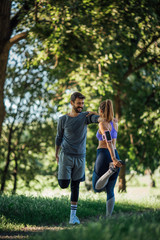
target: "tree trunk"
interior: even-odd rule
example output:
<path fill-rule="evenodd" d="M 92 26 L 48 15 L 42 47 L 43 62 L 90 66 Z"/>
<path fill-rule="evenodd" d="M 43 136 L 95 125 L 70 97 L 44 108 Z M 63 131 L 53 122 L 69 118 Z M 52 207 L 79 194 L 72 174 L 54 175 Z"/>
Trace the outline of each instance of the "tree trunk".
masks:
<path fill-rule="evenodd" d="M 150 186 L 151 187 L 155 188 L 156 187 L 156 183 L 154 179 L 153 178 L 153 174 L 151 170 L 150 171 L 150 175 L 151 179 Z"/>
<path fill-rule="evenodd" d="M 1 135 L 2 129 L 2 125 L 5 117 L 5 113 L 4 100 L 4 87 L 6 75 L 6 70 L 8 58 L 9 50 L 9 44 L 6 44 L 6 45 L 3 50 L 0 54 L 0 137 Z"/>
<path fill-rule="evenodd" d="M 126 181 L 125 176 L 126 168 L 124 164 L 121 168 L 119 175 L 119 185 L 118 192 L 126 192 Z"/>
<path fill-rule="evenodd" d="M 15 16 L 10 19 L 11 11 L 11 0 L 0 0 L 0 136 L 1 138 L 2 126 L 5 116 L 4 95 L 4 87 L 6 75 L 6 71 L 8 59 L 9 51 L 13 44 L 17 43 L 19 40 L 23 39 L 27 36 L 27 32 L 20 33 L 15 36 L 11 38 L 12 33 L 13 31 L 19 23 L 20 21 L 20 16 L 23 20 L 23 15 L 25 15 L 32 7 L 31 3 L 32 3 L 34 7 L 34 2 L 30 1 L 30 5 L 28 1 L 24 1 L 24 2 L 21 9 Z"/>
<path fill-rule="evenodd" d="M 16 156 L 15 157 L 15 166 L 13 174 L 14 178 L 14 182 L 12 194 L 15 194 L 16 193 L 17 185 L 17 178 L 18 164 L 18 160 Z"/>
<path fill-rule="evenodd" d="M 1 137 L 2 128 L 2 124 L 4 120 L 5 114 L 5 110 L 4 103 L 3 98 L 4 100 L 4 87 L 6 71 L 7 61 L 8 61 L 9 45 L 10 33 L 10 17 L 11 1 L 9 0 L 1 0 L 0 3 L 0 135 Z"/>
<path fill-rule="evenodd" d="M 118 89 L 117 94 L 115 97 L 115 115 L 117 120 L 119 120 L 121 117 L 121 107 L 122 103 L 121 105 L 121 100 L 119 96 L 121 95 L 119 94 L 121 94 L 119 90 Z"/>
<path fill-rule="evenodd" d="M 126 185 L 125 172 L 126 168 L 125 165 L 123 165 L 120 170 L 119 179 L 119 184 L 118 191 L 121 192 L 126 192 Z M 121 93 L 119 89 L 117 92 L 117 95 L 115 97 L 115 106 L 116 118 L 119 119 L 121 118 L 121 113 L 122 103 L 120 97 L 120 95 Z"/>
<path fill-rule="evenodd" d="M 12 126 L 9 133 L 8 148 L 8 152 L 6 161 L 5 168 L 2 174 L 1 184 L 1 188 L 0 192 L 3 193 L 4 191 L 6 180 L 7 175 L 10 162 L 11 147 L 11 142 L 13 129 Z"/>

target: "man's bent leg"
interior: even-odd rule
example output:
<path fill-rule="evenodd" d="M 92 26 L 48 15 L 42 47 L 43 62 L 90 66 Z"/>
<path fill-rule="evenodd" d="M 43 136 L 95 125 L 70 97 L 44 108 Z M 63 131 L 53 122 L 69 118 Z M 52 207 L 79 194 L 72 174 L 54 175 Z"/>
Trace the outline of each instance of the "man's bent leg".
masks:
<path fill-rule="evenodd" d="M 58 179 L 59 186 L 63 189 L 67 188 L 69 186 L 70 180 L 64 180 Z"/>

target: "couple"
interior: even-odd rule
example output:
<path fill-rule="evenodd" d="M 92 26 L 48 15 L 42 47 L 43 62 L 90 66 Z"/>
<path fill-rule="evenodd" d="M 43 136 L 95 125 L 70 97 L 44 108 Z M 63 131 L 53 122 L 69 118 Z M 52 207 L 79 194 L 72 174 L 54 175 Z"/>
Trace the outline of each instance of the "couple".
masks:
<path fill-rule="evenodd" d="M 100 105 L 99 110 L 99 115 L 92 112 L 82 112 L 84 105 L 85 96 L 78 92 L 76 92 L 71 95 L 71 102 L 72 108 L 71 112 L 60 117 L 57 128 L 56 143 L 56 158 L 58 165 L 58 182 L 61 188 L 68 188 L 71 179 L 71 203 L 70 224 L 81 223 L 76 215 L 77 206 L 79 194 L 79 183 L 85 180 L 85 163 L 86 145 L 87 125 L 93 123 L 99 123 L 99 128 L 96 135 L 99 141 L 97 152 L 97 156 L 94 168 L 93 176 L 92 180 L 93 184 L 93 188 L 96 193 L 106 189 L 107 194 L 106 211 L 106 215 L 110 216 L 113 210 L 115 201 L 114 194 L 114 188 L 119 173 L 119 169 L 122 165 L 121 161 L 119 161 L 119 157 L 116 148 L 116 141 L 118 129 L 118 123 L 114 116 L 112 101 L 110 100 L 103 101 Z M 62 148 L 59 155 L 60 146 Z"/>

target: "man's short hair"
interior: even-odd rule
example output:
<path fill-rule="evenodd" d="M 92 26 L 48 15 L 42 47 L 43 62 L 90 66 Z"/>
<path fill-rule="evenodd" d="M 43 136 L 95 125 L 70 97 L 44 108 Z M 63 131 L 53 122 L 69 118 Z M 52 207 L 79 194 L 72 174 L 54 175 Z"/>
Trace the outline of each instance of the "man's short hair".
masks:
<path fill-rule="evenodd" d="M 86 97 L 79 92 L 74 92 L 71 96 L 71 101 L 75 102 L 76 98 L 82 99 L 86 99 L 84 98 Z"/>

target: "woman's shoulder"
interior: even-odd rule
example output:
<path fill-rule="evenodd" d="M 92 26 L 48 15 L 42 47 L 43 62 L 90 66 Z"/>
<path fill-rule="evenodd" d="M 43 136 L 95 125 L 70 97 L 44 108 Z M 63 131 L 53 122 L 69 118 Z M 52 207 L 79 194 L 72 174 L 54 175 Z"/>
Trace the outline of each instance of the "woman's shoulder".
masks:
<path fill-rule="evenodd" d="M 118 124 L 118 120 L 115 118 L 113 118 L 113 122 Z"/>
<path fill-rule="evenodd" d="M 110 128 L 110 126 L 109 122 L 105 121 L 103 121 L 99 123 L 99 129 L 103 129 L 101 128 L 105 129 L 105 130 Z"/>
<path fill-rule="evenodd" d="M 118 132 L 118 121 L 115 117 L 113 120 L 113 124 L 116 131 Z"/>

